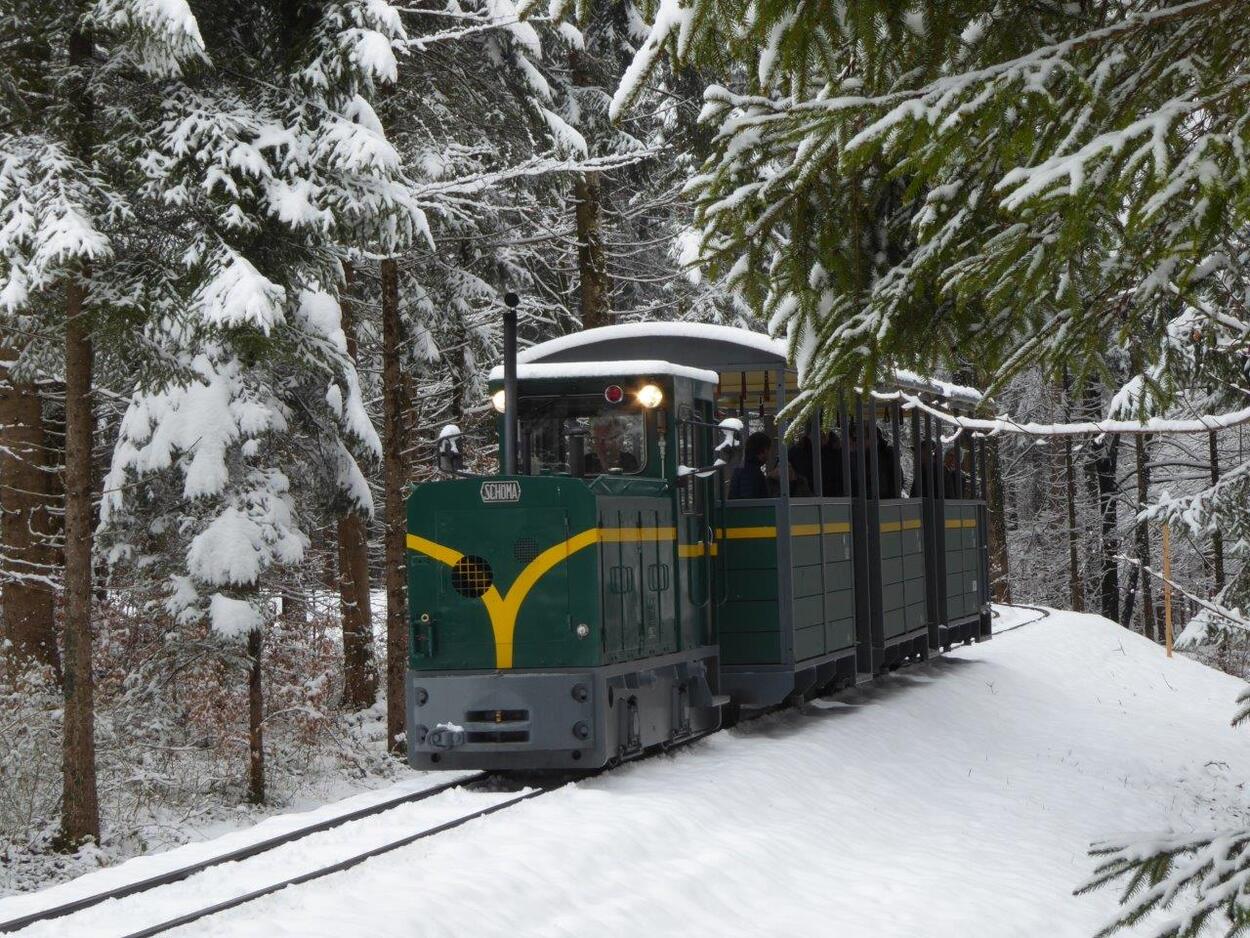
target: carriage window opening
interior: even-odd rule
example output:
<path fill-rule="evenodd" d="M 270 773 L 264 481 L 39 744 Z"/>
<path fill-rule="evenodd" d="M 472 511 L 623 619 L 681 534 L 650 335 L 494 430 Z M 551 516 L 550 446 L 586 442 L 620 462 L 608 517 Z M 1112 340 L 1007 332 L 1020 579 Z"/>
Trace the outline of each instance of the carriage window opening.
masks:
<path fill-rule="evenodd" d="M 646 460 L 644 412 L 625 405 L 608 404 L 600 394 L 551 398 L 522 398 L 519 403 L 519 434 L 523 450 L 529 453 L 528 471 L 532 474 L 565 474 L 577 476 L 596 476 L 602 474 L 637 474 L 643 470 Z"/>

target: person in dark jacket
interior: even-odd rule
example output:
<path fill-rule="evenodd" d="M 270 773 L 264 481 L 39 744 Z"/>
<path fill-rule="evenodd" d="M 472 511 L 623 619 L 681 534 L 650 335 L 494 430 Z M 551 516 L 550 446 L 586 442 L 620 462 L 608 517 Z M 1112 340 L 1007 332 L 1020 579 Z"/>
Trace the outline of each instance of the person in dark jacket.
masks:
<path fill-rule="evenodd" d="M 897 458 L 894 448 L 887 440 L 881 427 L 877 425 L 877 451 L 878 485 L 877 490 L 880 499 L 893 499 L 899 497 L 897 467 Z"/>
<path fill-rule="evenodd" d="M 966 476 L 959 464 L 959 458 L 957 449 L 951 448 L 946 451 L 944 463 L 944 496 L 948 499 L 959 499 L 964 497 L 964 491 Z"/>
<path fill-rule="evenodd" d="M 812 440 L 808 432 L 804 432 L 803 436 L 795 443 L 788 448 L 788 461 L 791 468 L 791 495 L 798 496 L 810 496 L 814 491 L 815 480 L 814 471 L 814 456 Z"/>
<path fill-rule="evenodd" d="M 940 469 L 940 463 L 936 445 L 933 440 L 927 438 L 921 441 L 919 466 L 913 476 L 910 492 L 911 498 L 918 498 L 923 497 L 927 494 L 933 497 L 937 496 L 937 479 L 941 476 Z"/>
<path fill-rule="evenodd" d="M 827 431 L 821 445 L 821 461 L 822 493 L 823 497 L 845 497 L 847 493 L 845 489 L 844 472 L 842 457 L 842 442 L 836 430 Z"/>
<path fill-rule="evenodd" d="M 729 499 L 768 498 L 769 494 L 765 471 L 771 451 L 771 441 L 767 434 L 759 431 L 749 436 L 745 445 L 742 464 L 733 470 L 728 495 Z"/>
<path fill-rule="evenodd" d="M 847 424 L 847 439 L 845 444 L 849 454 L 850 472 L 846 493 L 851 497 L 859 497 L 861 493 L 862 478 L 860 461 L 863 460 L 863 469 L 869 473 L 868 478 L 872 479 L 869 453 L 865 449 L 862 442 L 867 430 L 866 424 L 862 425 L 857 421 L 853 420 Z M 872 491 L 867 491 L 867 497 L 872 498 Z"/>

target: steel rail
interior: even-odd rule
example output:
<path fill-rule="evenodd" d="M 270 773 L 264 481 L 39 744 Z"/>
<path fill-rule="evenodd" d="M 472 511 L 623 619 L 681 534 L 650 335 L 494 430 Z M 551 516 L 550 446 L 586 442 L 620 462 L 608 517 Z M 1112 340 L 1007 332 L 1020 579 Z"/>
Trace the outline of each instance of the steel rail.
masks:
<path fill-rule="evenodd" d="M 299 875 L 176 917 L 125 935 L 124 938 L 147 938 L 245 904 L 292 886 L 298 885 L 351 868 L 373 858 L 411 844 L 417 841 L 461 826 L 471 821 L 500 811 L 554 790 L 554 788 L 540 788 L 531 790 L 512 798 L 385 844 L 349 858 Z"/>
<path fill-rule="evenodd" d="M 488 773 L 481 773 L 442 783 L 284 833 L 198 862 L 42 910 L 0 922 L 0 934 L 16 931 L 37 923 L 76 913 L 110 899 L 119 899 L 182 880 L 217 865 L 244 860 L 299 839 L 396 808 L 403 805 L 420 801 L 450 789 L 479 781 L 487 777 Z"/>
<path fill-rule="evenodd" d="M 1002 635 L 1023 627 L 1036 623 L 1050 616 L 1051 610 L 1040 607 L 1027 604 L 1011 603 L 1013 604 L 995 604 L 1018 608 L 1027 609 L 1031 611 L 1041 613 L 1037 618 L 1017 623 L 1007 628 L 993 631 L 995 636 Z"/>

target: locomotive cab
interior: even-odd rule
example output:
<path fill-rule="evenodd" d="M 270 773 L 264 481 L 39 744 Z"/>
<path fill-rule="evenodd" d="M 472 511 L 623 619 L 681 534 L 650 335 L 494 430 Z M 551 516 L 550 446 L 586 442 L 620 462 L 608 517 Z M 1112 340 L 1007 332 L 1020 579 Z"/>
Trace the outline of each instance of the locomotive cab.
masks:
<path fill-rule="evenodd" d="M 707 519 L 682 510 L 682 494 L 711 486 L 710 480 L 684 476 L 681 461 L 709 451 L 716 374 L 648 359 L 593 366 L 522 365 L 518 374 L 516 474 L 442 480 L 417 486 L 408 502 L 409 591 L 412 622 L 408 692 L 410 763 L 427 768 L 588 769 L 710 731 L 719 725 L 715 654 L 705 600 L 693 593 L 689 540 L 706 537 Z M 498 411 L 503 405 L 500 375 L 492 374 L 491 392 Z"/>

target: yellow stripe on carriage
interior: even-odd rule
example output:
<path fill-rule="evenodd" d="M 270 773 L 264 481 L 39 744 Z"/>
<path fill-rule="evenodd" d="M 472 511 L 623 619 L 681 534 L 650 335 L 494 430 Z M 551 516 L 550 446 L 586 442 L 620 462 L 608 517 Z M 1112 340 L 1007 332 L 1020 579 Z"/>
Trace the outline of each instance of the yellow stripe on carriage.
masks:
<path fill-rule="evenodd" d="M 774 526 L 746 526 L 740 527 L 721 529 L 718 538 L 731 540 L 740 539 L 753 539 L 776 538 L 778 529 Z"/>
<path fill-rule="evenodd" d="M 679 544 L 677 547 L 678 556 L 682 558 L 692 558 L 701 557 L 707 554 L 713 556 L 717 556 L 719 552 L 717 543 L 706 544 L 703 540 L 693 544 Z"/>
<path fill-rule="evenodd" d="M 917 530 L 921 528 L 922 522 L 918 519 L 911 519 L 900 522 L 882 522 L 879 529 L 883 533 L 894 533 L 909 530 Z"/>
<path fill-rule="evenodd" d="M 851 530 L 848 522 L 825 522 L 821 524 L 796 524 L 791 526 L 791 536 L 810 536 L 833 533 L 847 533 Z"/>
<path fill-rule="evenodd" d="M 743 526 L 720 529 L 717 534 L 718 540 L 760 539 L 777 538 L 779 529 L 775 526 Z M 790 529 L 791 536 L 812 536 L 833 533 L 847 533 L 851 530 L 848 522 L 826 522 L 822 524 L 793 524 Z"/>
<path fill-rule="evenodd" d="M 605 528 L 591 529 L 599 531 L 601 542 L 610 543 L 657 541 L 655 542 L 676 540 L 676 527 L 640 527 L 638 528 Z"/>
<path fill-rule="evenodd" d="M 948 529 L 973 528 L 977 526 L 977 519 L 947 519 L 944 526 Z"/>

